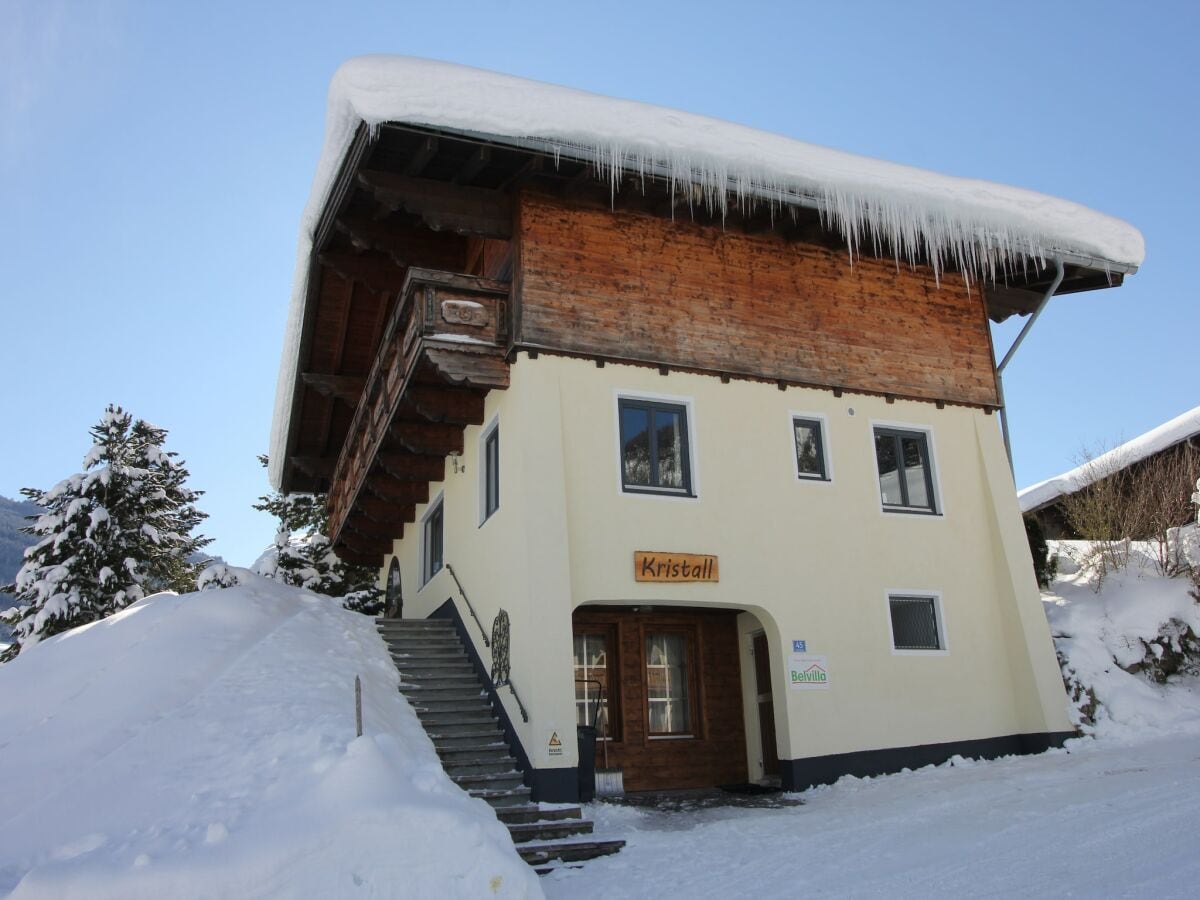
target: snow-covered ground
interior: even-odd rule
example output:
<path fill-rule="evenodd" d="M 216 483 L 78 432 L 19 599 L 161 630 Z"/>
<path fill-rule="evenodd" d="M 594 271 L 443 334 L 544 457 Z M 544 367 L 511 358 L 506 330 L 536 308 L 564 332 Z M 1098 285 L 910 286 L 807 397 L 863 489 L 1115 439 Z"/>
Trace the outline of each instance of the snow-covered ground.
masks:
<path fill-rule="evenodd" d="M 1195 898 L 1200 878 L 1196 809 L 1200 807 L 1200 744 L 1195 737 L 1168 736 L 1132 744 L 1087 740 L 1073 741 L 1071 750 L 983 763 L 946 766 L 869 780 L 846 778 L 834 786 L 805 792 L 803 806 L 782 809 L 716 810 L 675 814 L 595 804 L 586 809 L 606 831 L 622 834 L 629 843 L 619 855 L 548 876 L 542 883 L 549 898 L 669 897 L 673 898 L 794 897 L 1112 897 Z"/>
<path fill-rule="evenodd" d="M 471 799 L 449 781 L 416 717 L 396 689 L 398 677 L 370 618 L 340 609 L 337 602 L 251 576 L 244 586 L 181 596 L 154 594 L 110 618 L 45 641 L 0 668 L 0 894 L 20 898 L 82 898 L 421 897 L 541 896 L 536 877 L 514 851 L 507 832 L 482 801 Z M 354 675 L 363 677 L 364 737 L 355 739 Z"/>
<path fill-rule="evenodd" d="M 44 641 L 0 669 L 0 755 L 4 779 L 0 816 L 0 892 L 17 898 L 400 897 L 597 897 L 881 896 L 896 897 L 1102 896 L 1195 897 L 1200 877 L 1195 811 L 1200 807 L 1200 678 L 1188 675 L 1159 686 L 1110 662 L 1154 635 L 1165 618 L 1200 625 L 1185 579 L 1164 579 L 1139 566 L 1108 577 L 1099 593 L 1068 563 L 1045 603 L 1060 645 L 1102 702 L 1093 737 L 1070 741 L 1066 750 L 989 762 L 966 761 L 873 779 L 849 779 L 796 796 L 803 804 L 778 808 L 717 808 L 679 812 L 595 804 L 587 807 L 600 832 L 628 840 L 622 853 L 536 880 L 486 806 L 451 785 L 412 711 L 396 690 L 396 674 L 370 619 L 341 609 L 330 600 L 250 576 L 239 588 L 146 598 L 105 621 Z M 365 737 L 354 738 L 353 675 L 364 679 Z"/>

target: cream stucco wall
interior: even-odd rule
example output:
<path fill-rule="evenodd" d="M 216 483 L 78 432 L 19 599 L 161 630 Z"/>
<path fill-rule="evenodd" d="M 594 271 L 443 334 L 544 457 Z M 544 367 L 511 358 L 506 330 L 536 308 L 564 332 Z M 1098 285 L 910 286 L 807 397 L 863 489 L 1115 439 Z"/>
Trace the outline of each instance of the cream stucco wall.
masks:
<path fill-rule="evenodd" d="M 574 765 L 570 610 L 582 604 L 713 605 L 752 612 L 770 641 L 779 754 L 783 759 L 1008 735 L 1069 730 L 1064 697 L 996 420 L 979 410 L 861 396 L 736 381 L 636 367 L 522 354 L 513 366 L 511 388 L 488 395 L 486 421 L 500 416 L 501 502 L 499 513 L 480 527 L 479 438 L 488 425 L 466 429 L 465 473 L 446 472 L 445 493 L 445 551 L 487 628 L 501 606 L 512 620 L 512 677 L 532 717 L 526 726 L 508 697 L 505 701 L 535 767 Z M 622 494 L 619 481 L 616 397 L 623 393 L 663 395 L 689 402 L 696 499 Z M 928 430 L 941 515 L 921 516 L 882 511 L 875 464 L 872 425 L 883 423 Z M 939 594 L 948 652 L 932 655 L 899 654 L 892 651 L 887 600 L 889 590 Z M 720 561 L 720 584 L 636 584 L 632 558 L 635 549 L 716 554 Z M 827 483 L 797 480 L 790 426 L 792 413 L 824 416 L 833 478 Z M 444 571 L 416 592 L 420 526 L 410 526 L 394 548 L 402 564 L 406 616 L 425 616 L 456 592 Z M 789 691 L 785 666 L 792 639 L 806 639 L 809 652 L 828 658 L 832 685 L 825 691 Z M 756 710 L 745 714 L 751 775 L 758 756 Z M 563 757 L 548 757 L 545 742 L 553 729 L 567 739 Z M 753 707 L 753 671 L 742 660 L 746 705 Z M 751 630 L 743 616 L 739 640 L 744 658 Z"/>

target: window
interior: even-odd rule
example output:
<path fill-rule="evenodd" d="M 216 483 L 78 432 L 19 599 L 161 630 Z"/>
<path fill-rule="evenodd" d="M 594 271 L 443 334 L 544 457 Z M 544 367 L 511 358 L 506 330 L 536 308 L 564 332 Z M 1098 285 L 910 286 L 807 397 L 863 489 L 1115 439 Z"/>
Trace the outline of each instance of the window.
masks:
<path fill-rule="evenodd" d="M 647 691 L 648 732 L 651 737 L 691 736 L 691 714 L 688 684 L 689 680 L 688 662 L 685 635 L 677 633 L 646 633 L 645 648 Z"/>
<path fill-rule="evenodd" d="M 485 521 L 499 509 L 500 502 L 499 463 L 499 430 L 497 421 L 485 434 L 483 439 L 482 494 L 482 501 L 483 513 L 481 521 Z"/>
<path fill-rule="evenodd" d="M 443 499 L 440 495 L 431 506 L 423 521 L 423 545 L 422 584 L 426 583 L 442 569 L 444 549 L 443 538 L 444 532 Z"/>
<path fill-rule="evenodd" d="M 625 491 L 683 495 L 692 496 L 686 407 L 682 405 L 648 400 L 621 398 L 618 403 L 620 436 L 622 486 Z"/>
<path fill-rule="evenodd" d="M 601 627 L 574 633 L 574 670 L 577 725 L 592 725 L 597 727 L 601 733 L 611 738 L 615 735 L 617 724 L 614 714 L 615 703 L 609 694 L 611 657 L 610 648 L 615 642 L 612 630 Z"/>
<path fill-rule="evenodd" d="M 946 649 L 939 614 L 937 596 L 889 595 L 889 607 L 893 645 L 894 649 L 900 651 L 941 651 Z"/>
<path fill-rule="evenodd" d="M 936 514 L 932 468 L 927 434 L 923 432 L 876 427 L 874 432 L 881 498 L 885 510 Z"/>
<path fill-rule="evenodd" d="M 796 460 L 797 474 L 800 479 L 825 481 L 829 479 L 823 432 L 823 422 L 819 419 L 793 416 L 792 421 Z"/>

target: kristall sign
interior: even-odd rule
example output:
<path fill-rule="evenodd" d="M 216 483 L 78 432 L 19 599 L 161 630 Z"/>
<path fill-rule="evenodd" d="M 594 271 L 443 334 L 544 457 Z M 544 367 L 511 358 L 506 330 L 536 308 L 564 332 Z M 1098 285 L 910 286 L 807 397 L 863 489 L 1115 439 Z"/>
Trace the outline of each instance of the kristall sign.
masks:
<path fill-rule="evenodd" d="M 711 555 L 702 555 L 683 553 L 668 553 L 652 551 L 634 551 L 634 568 L 635 580 L 639 582 L 719 582 L 718 557 Z"/>
<path fill-rule="evenodd" d="M 831 680 L 826 657 L 807 654 L 792 654 L 789 658 L 789 674 L 788 679 L 790 688 L 794 690 L 803 690 L 826 689 L 830 688 Z"/>

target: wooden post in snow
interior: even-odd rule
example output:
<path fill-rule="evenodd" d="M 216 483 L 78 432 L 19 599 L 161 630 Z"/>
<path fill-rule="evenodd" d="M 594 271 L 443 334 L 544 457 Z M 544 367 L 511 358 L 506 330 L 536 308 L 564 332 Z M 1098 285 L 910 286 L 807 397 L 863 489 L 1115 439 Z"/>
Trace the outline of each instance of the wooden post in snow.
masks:
<path fill-rule="evenodd" d="M 360 738 L 363 734 L 362 715 L 362 696 L 361 679 L 357 674 L 355 680 L 355 704 L 356 726 L 356 736 Z"/>

